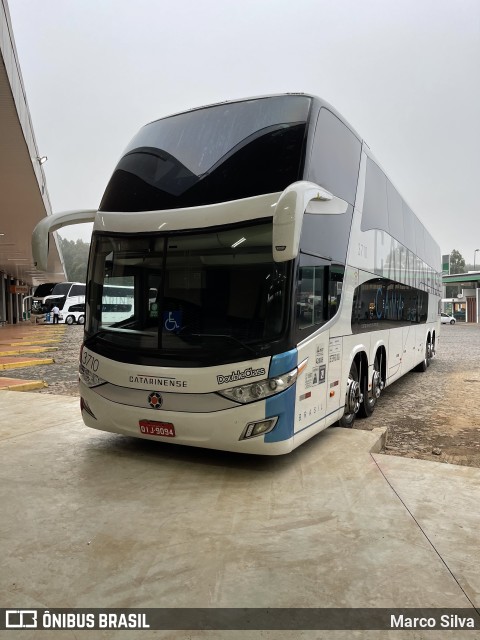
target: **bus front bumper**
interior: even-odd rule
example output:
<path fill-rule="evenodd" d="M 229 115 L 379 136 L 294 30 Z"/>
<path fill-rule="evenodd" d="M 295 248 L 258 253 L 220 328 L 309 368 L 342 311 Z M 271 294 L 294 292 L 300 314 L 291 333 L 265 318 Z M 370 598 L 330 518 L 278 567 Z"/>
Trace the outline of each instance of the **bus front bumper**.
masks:
<path fill-rule="evenodd" d="M 195 413 L 149 409 L 122 404 L 104 398 L 80 381 L 80 391 L 83 422 L 89 427 L 113 433 L 145 439 L 183 445 L 262 455 L 280 455 L 290 452 L 293 447 L 293 438 L 270 442 L 262 435 L 246 439 L 240 439 L 248 424 L 257 421 L 265 420 L 265 400 L 220 411 L 205 413 Z M 142 432 L 142 424 L 164 423 L 173 425 L 175 436 L 152 435 Z"/>

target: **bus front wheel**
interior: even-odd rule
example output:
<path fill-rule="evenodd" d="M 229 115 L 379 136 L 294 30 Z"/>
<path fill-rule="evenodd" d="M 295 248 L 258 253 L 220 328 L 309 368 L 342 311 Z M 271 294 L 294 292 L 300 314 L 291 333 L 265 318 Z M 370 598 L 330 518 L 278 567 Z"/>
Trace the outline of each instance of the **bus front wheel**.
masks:
<path fill-rule="evenodd" d="M 359 379 L 358 370 L 355 362 L 352 362 L 348 378 L 346 395 L 345 400 L 345 413 L 339 421 L 339 426 L 346 428 L 350 428 L 352 427 L 363 400 Z"/>

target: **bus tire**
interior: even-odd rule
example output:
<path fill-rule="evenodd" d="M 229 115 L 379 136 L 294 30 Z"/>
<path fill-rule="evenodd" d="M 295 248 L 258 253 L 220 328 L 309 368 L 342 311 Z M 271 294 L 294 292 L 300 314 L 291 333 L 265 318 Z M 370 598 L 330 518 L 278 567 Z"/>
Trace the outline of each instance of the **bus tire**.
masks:
<path fill-rule="evenodd" d="M 80 325 L 84 325 L 85 323 L 85 317 L 84 315 L 80 315 L 77 321 L 78 324 Z"/>
<path fill-rule="evenodd" d="M 353 361 L 350 370 L 348 378 L 345 402 L 345 412 L 339 421 L 339 426 L 345 428 L 351 428 L 355 421 L 356 415 L 361 405 L 361 389 L 359 381 L 358 370 L 355 361 Z"/>
<path fill-rule="evenodd" d="M 68 315 L 65 320 L 65 322 L 67 325 L 71 325 L 73 324 L 75 320 L 74 316 L 70 315 Z"/>
<path fill-rule="evenodd" d="M 369 396 L 368 383 L 368 376 L 365 376 L 363 380 L 363 401 L 360 406 L 359 413 L 360 417 L 368 418 L 373 414 L 382 388 L 380 367 L 378 359 L 378 355 L 375 356 L 373 368 L 374 370 L 372 377 L 372 387 Z"/>
<path fill-rule="evenodd" d="M 430 353 L 430 349 L 428 339 L 425 346 L 424 358 L 414 369 L 414 371 L 419 372 L 425 372 L 430 364 L 429 359 Z"/>

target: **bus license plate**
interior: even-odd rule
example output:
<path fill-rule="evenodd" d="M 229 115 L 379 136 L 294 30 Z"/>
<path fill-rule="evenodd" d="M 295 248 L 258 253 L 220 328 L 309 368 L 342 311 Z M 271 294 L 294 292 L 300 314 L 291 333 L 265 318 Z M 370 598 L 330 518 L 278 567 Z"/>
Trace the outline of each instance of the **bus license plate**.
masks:
<path fill-rule="evenodd" d="M 151 435 L 165 437 L 175 437 L 175 432 L 174 425 L 170 423 L 157 421 L 147 420 L 139 420 L 139 428 L 141 433 L 147 435 Z"/>

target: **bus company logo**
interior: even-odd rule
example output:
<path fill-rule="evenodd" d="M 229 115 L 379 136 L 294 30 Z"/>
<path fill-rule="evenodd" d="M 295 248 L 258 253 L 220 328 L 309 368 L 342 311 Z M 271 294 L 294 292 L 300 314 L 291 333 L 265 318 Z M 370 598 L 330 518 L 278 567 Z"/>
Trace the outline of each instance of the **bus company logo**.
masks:
<path fill-rule="evenodd" d="M 228 375 L 217 375 L 217 383 L 220 385 L 238 381 L 250 378 L 259 376 L 266 375 L 266 371 L 264 368 L 254 369 L 251 366 L 243 371 L 237 370 Z"/>
<path fill-rule="evenodd" d="M 144 385 L 153 386 L 162 387 L 185 388 L 187 387 L 187 381 L 183 380 L 179 380 L 175 378 L 171 377 L 160 377 L 143 375 L 137 374 L 139 375 L 129 375 L 129 382 L 135 384 Z"/>
<path fill-rule="evenodd" d="M 163 400 L 161 395 L 157 392 L 153 392 L 149 394 L 148 399 L 149 404 L 151 408 L 156 409 L 160 409 L 163 403 Z"/>

